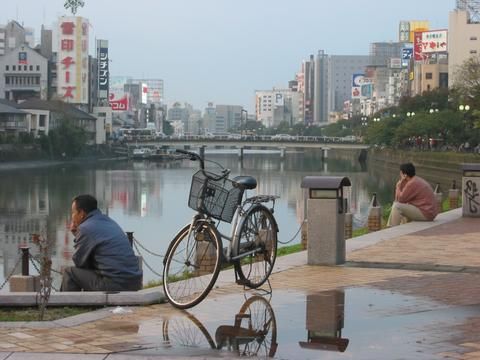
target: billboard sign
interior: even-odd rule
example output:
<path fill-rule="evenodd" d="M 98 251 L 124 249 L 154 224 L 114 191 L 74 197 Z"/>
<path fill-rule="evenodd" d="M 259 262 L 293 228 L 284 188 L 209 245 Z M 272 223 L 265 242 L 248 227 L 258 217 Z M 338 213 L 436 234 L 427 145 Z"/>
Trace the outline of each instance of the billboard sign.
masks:
<path fill-rule="evenodd" d="M 352 75 L 352 87 L 359 87 L 364 83 L 365 79 L 365 74 L 359 74 L 357 73 Z"/>
<path fill-rule="evenodd" d="M 351 98 L 354 99 L 359 99 L 361 96 L 361 86 L 354 86 L 352 87 L 352 91 Z"/>
<path fill-rule="evenodd" d="M 402 67 L 402 59 L 400 58 L 390 58 L 390 68 L 393 69 L 401 69 Z"/>
<path fill-rule="evenodd" d="M 97 48 L 98 70 L 98 97 L 101 99 L 108 99 L 109 83 L 109 69 L 108 46 L 108 40 L 97 40 Z"/>
<path fill-rule="evenodd" d="M 275 97 L 274 104 L 276 106 L 284 106 L 284 97 L 282 93 L 275 93 Z"/>
<path fill-rule="evenodd" d="M 373 84 L 371 83 L 363 83 L 361 87 L 361 97 L 364 98 L 372 98 L 373 92 Z"/>
<path fill-rule="evenodd" d="M 422 41 L 422 32 L 415 32 L 414 41 L 414 59 L 415 61 L 419 61 L 424 60 L 423 50 Z"/>
<path fill-rule="evenodd" d="M 423 54 L 428 53 L 447 52 L 447 48 L 448 30 L 435 30 L 433 31 L 426 31 L 422 32 L 422 50 Z"/>
<path fill-rule="evenodd" d="M 399 26 L 399 42 L 409 42 L 410 34 L 410 21 L 400 21 Z"/>
<path fill-rule="evenodd" d="M 58 31 L 59 36 L 57 68 L 58 84 L 57 91 L 59 96 L 66 102 L 81 104 L 87 104 L 89 100 L 88 92 L 89 78 L 88 54 L 89 26 L 88 20 L 82 17 L 60 17 Z"/>
<path fill-rule="evenodd" d="M 124 88 L 130 78 L 123 76 L 111 76 L 109 79 L 109 102 L 111 107 L 113 111 L 125 111 L 130 110 L 130 106 L 129 95 Z"/>
<path fill-rule="evenodd" d="M 147 104 L 148 100 L 148 88 L 147 84 L 143 83 L 141 85 L 141 103 L 143 104 Z"/>

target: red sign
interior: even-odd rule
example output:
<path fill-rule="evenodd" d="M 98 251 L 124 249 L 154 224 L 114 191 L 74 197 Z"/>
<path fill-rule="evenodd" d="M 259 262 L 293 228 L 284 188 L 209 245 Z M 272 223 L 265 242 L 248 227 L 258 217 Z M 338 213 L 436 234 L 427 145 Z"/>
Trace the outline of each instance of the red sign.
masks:
<path fill-rule="evenodd" d="M 74 98 L 73 91 L 76 88 L 73 86 L 66 86 L 68 87 L 63 87 L 64 91 L 65 89 L 65 95 L 64 93 L 63 98 Z"/>
<path fill-rule="evenodd" d="M 128 100 L 128 95 L 126 95 L 122 98 L 117 100 L 110 100 L 109 103 L 113 111 L 124 111 L 128 110 L 129 101 Z M 111 96 L 110 96 L 111 98 L 113 97 Z"/>
<path fill-rule="evenodd" d="M 414 32 L 414 60 L 417 61 L 422 61 L 429 57 L 428 56 L 428 55 L 423 52 L 424 48 L 422 39 L 423 37 L 423 32 Z"/>
<path fill-rule="evenodd" d="M 73 22 L 63 22 L 61 25 L 62 30 L 62 34 L 65 35 L 73 35 L 74 29 L 75 26 Z"/>
<path fill-rule="evenodd" d="M 72 51 L 74 46 L 74 41 L 70 39 L 62 39 L 61 42 L 61 50 L 68 51 Z"/>

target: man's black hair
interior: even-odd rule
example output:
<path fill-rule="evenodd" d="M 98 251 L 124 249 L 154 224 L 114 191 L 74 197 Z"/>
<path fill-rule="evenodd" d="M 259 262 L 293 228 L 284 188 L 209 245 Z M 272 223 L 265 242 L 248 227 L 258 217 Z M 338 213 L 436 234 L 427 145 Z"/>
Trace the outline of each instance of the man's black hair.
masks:
<path fill-rule="evenodd" d="M 91 195 L 85 194 L 83 195 L 79 195 L 75 197 L 72 201 L 75 202 L 77 210 L 84 210 L 87 214 L 94 210 L 96 210 L 98 205 L 96 198 Z"/>
<path fill-rule="evenodd" d="M 409 162 L 410 163 L 405 163 L 400 165 L 400 171 L 410 177 L 416 176 L 415 175 L 415 168 L 413 164 Z"/>

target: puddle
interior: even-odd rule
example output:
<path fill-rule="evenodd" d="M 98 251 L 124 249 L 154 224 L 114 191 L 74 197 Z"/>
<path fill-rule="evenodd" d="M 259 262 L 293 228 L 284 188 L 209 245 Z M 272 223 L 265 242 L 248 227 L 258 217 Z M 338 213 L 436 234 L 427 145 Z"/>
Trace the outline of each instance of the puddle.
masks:
<path fill-rule="evenodd" d="M 238 356 L 262 358 L 293 359 L 434 359 L 439 352 L 455 350 L 449 339 L 456 335 L 450 332 L 453 326 L 463 323 L 467 318 L 480 315 L 479 307 L 451 307 L 431 301 L 382 290 L 362 287 L 308 294 L 286 290 L 275 291 L 272 296 L 245 296 L 241 294 L 220 296 L 206 301 L 188 311 L 171 311 L 168 316 L 142 321 L 137 329 L 143 345 L 134 354 L 176 356 L 192 356 L 229 358 Z"/>

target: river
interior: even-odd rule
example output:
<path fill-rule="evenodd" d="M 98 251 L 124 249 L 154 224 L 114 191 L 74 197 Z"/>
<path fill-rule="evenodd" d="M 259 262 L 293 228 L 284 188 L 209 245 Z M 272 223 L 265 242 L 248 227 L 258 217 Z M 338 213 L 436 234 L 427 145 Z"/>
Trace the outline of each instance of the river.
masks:
<path fill-rule="evenodd" d="M 11 271 L 18 257 L 18 246 L 29 243 L 34 254 L 38 251 L 30 240 L 30 233 L 38 233 L 52 244 L 53 268 L 59 270 L 72 262 L 73 238 L 67 228 L 70 218 L 71 198 L 82 193 L 91 193 L 99 200 L 99 208 L 119 223 L 125 231 L 133 231 L 135 237 L 146 249 L 156 254 L 163 254 L 178 229 L 190 220 L 194 211 L 187 207 L 191 176 L 197 170 L 198 163 L 185 160 L 176 162 L 120 161 L 81 165 L 66 165 L 51 167 L 4 171 L 0 172 L 0 235 L 1 259 L 3 270 L 0 275 L 1 284 Z M 333 158 L 334 152 L 324 162 L 319 151 L 287 152 L 283 160 L 277 152 L 245 153 L 244 159 L 240 162 L 237 152 L 225 153 L 207 153 L 207 157 L 232 170 L 232 175 L 251 175 L 257 178 L 258 188 L 248 194 L 272 194 L 281 196 L 276 202 L 275 215 L 280 228 L 279 241 L 288 242 L 297 232 L 304 217 L 304 192 L 301 188 L 302 179 L 306 176 L 347 176 L 353 185 L 345 191 L 354 220 L 354 227 L 364 226 L 372 193 L 377 192 L 380 203 L 391 202 L 394 183 L 399 172 L 370 169 L 357 163 L 356 157 Z M 140 248 L 144 261 L 144 283 L 158 279 L 162 269 L 162 259 Z M 58 273 L 53 284 L 58 287 L 60 279 Z M 291 243 L 301 242 L 299 234 Z M 37 272 L 31 265 L 31 273 Z M 20 265 L 15 273 L 20 273 Z"/>

